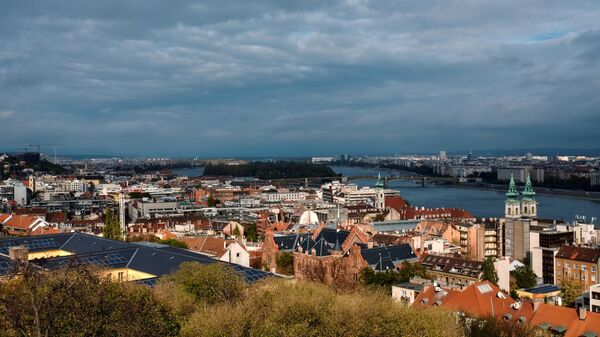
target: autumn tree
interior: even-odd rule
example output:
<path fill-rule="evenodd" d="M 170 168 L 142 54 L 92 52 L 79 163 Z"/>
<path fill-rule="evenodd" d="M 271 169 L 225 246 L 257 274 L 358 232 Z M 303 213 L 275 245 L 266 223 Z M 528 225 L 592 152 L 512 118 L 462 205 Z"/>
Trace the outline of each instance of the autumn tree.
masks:
<path fill-rule="evenodd" d="M 563 301 L 563 305 L 571 307 L 575 306 L 575 300 L 582 295 L 586 288 L 579 282 L 573 278 L 565 278 L 560 282 L 560 286 L 562 294 Z"/>
<path fill-rule="evenodd" d="M 270 336 L 330 337 L 337 336 L 421 336 L 425 337 L 442 336 L 450 337 L 461 336 L 461 329 L 451 313 L 435 308 L 424 310 L 408 307 L 396 302 L 383 292 L 367 290 L 337 293 L 327 286 L 315 283 L 302 281 L 295 283 L 278 280 L 273 280 L 253 286 L 245 299 L 235 305 L 223 305 L 208 307 L 202 307 L 194 313 L 182 328 L 182 336 L 207 337 L 218 336 L 247 337 Z"/>
<path fill-rule="evenodd" d="M 114 283 L 101 276 L 103 271 L 92 268 L 76 265 L 72 265 L 60 270 L 49 272 L 44 271 L 30 264 L 21 267 L 18 274 L 0 283 L 0 335 L 5 336 L 170 336 L 177 336 L 179 332 L 179 324 L 168 308 L 157 300 L 149 288 L 132 284 Z"/>
<path fill-rule="evenodd" d="M 294 275 L 294 258 L 292 253 L 288 252 L 279 252 L 276 256 L 276 258 L 277 272 L 284 275 Z"/>
<path fill-rule="evenodd" d="M 160 282 L 162 284 L 167 284 L 172 288 L 179 289 L 193 296 L 193 300 L 200 303 L 212 304 L 224 302 L 235 302 L 242 298 L 244 293 L 244 283 L 239 275 L 229 266 L 222 263 L 200 264 L 196 262 L 184 262 L 176 272 L 163 278 Z"/>

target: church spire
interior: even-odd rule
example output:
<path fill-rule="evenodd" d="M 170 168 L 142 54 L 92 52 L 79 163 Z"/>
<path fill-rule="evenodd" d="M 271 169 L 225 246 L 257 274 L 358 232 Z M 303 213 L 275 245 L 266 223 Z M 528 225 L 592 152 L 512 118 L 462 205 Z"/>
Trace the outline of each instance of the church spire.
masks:
<path fill-rule="evenodd" d="M 529 200 L 533 199 L 536 193 L 534 191 L 532 185 L 532 184 L 529 173 L 527 176 L 525 188 L 523 192 L 524 199 L 528 199 Z"/>
<path fill-rule="evenodd" d="M 381 177 L 381 175 L 379 172 L 377 181 L 376 183 L 375 186 L 377 188 L 384 188 L 384 184 Z"/>
<path fill-rule="evenodd" d="M 516 201 L 517 196 L 518 198 L 518 193 L 516 188 L 516 184 L 514 179 L 514 175 L 512 174 L 511 173 L 511 178 L 510 180 L 508 192 L 506 194 L 507 199 Z"/>

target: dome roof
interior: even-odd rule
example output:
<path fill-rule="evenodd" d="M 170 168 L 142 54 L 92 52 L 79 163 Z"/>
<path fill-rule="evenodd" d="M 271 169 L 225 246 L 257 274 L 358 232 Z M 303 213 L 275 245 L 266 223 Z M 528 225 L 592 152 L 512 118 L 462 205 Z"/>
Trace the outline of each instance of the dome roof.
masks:
<path fill-rule="evenodd" d="M 316 213 L 312 211 L 305 211 L 301 216 L 299 222 L 302 225 L 317 224 L 320 222 Z"/>

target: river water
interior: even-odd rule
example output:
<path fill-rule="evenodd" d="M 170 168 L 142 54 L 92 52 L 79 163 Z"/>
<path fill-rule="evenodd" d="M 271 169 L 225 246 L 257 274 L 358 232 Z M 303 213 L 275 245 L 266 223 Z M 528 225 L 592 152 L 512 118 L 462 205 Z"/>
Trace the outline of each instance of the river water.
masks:
<path fill-rule="evenodd" d="M 440 185 L 430 185 L 423 187 L 413 182 L 407 181 L 389 181 L 389 188 L 399 190 L 403 198 L 407 199 L 414 206 L 433 208 L 438 207 L 464 208 L 477 217 L 502 217 L 504 213 L 504 203 L 505 197 L 504 192 L 489 190 L 482 190 Z M 588 220 L 592 217 L 600 219 L 600 202 L 559 196 L 537 195 L 536 200 L 541 203 L 538 207 L 538 217 L 546 219 L 563 219 L 570 222 L 574 220 L 577 215 L 586 216 Z M 399 171 L 381 170 L 357 167 L 331 166 L 334 171 L 345 176 L 376 176 L 379 172 L 383 176 L 400 175 L 404 174 L 415 175 L 412 173 Z M 203 175 L 204 167 L 189 168 L 173 170 L 174 174 L 195 177 Z M 374 186 L 375 181 L 370 179 L 350 181 L 360 186 Z M 599 220 L 596 220 L 596 226 L 600 228 Z"/>
<path fill-rule="evenodd" d="M 440 185 L 430 185 L 423 187 L 413 182 L 407 181 L 389 181 L 388 188 L 399 190 L 402 197 L 406 199 L 414 206 L 422 206 L 430 208 L 443 207 L 464 208 L 477 217 L 502 217 L 504 213 L 504 205 L 505 197 L 504 192 L 499 191 L 474 189 Z M 600 219 L 600 202 L 559 196 L 537 195 L 536 200 L 541 203 L 538 207 L 538 217 L 546 219 L 563 219 L 570 222 L 574 220 L 577 215 L 584 216 L 589 220 L 593 217 Z M 379 172 L 382 176 L 401 175 L 403 172 L 356 167 L 332 166 L 334 171 L 345 176 L 376 176 Z M 350 180 L 359 186 L 374 186 L 375 180 Z M 600 225 L 596 219 L 596 228 Z M 415 175 L 405 171 L 404 174 Z"/>

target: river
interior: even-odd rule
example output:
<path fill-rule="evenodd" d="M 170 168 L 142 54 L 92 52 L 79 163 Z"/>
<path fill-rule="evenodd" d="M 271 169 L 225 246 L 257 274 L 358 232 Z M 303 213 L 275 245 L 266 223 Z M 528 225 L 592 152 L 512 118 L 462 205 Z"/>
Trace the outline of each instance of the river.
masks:
<path fill-rule="evenodd" d="M 415 206 L 422 206 L 430 208 L 443 207 L 464 208 L 477 217 L 502 217 L 504 213 L 504 203 L 505 197 L 504 192 L 491 190 L 472 189 L 453 186 L 435 185 L 421 186 L 409 181 L 389 181 L 389 188 L 399 190 L 402 196 Z M 541 203 L 538 207 L 538 217 L 546 219 L 563 219 L 570 222 L 574 220 L 577 215 L 586 216 L 588 220 L 592 217 L 600 219 L 600 202 L 559 196 L 543 195 L 537 195 L 536 200 Z M 381 176 L 400 175 L 414 175 L 414 173 L 382 169 L 380 170 L 368 168 L 339 166 L 330 166 L 334 171 L 345 176 L 375 176 L 381 172 Z M 195 177 L 203 175 L 204 167 L 193 167 L 173 170 L 174 174 Z M 366 179 L 350 181 L 360 186 L 374 186 L 375 180 Z M 600 227 L 597 219 L 596 226 Z"/>
<path fill-rule="evenodd" d="M 504 213 L 504 203 L 505 197 L 504 192 L 499 191 L 475 189 L 441 185 L 430 185 L 423 187 L 409 181 L 389 181 L 389 188 L 399 190 L 402 197 L 406 199 L 414 206 L 422 206 L 430 208 L 443 207 L 464 208 L 477 217 L 502 217 Z M 563 219 L 570 222 L 574 220 L 577 215 L 587 217 L 588 221 L 593 217 L 600 219 L 600 202 L 559 196 L 543 195 L 536 195 L 536 201 L 542 204 L 538 205 L 538 217 L 546 219 Z M 399 171 L 381 170 L 357 167 L 331 166 L 334 171 L 345 176 L 375 176 L 380 173 L 384 176 L 408 174 L 406 175 L 415 175 L 412 173 Z M 349 181 L 361 186 L 374 186 L 375 181 L 369 179 Z M 596 219 L 596 227 L 600 227 L 598 221 Z"/>

